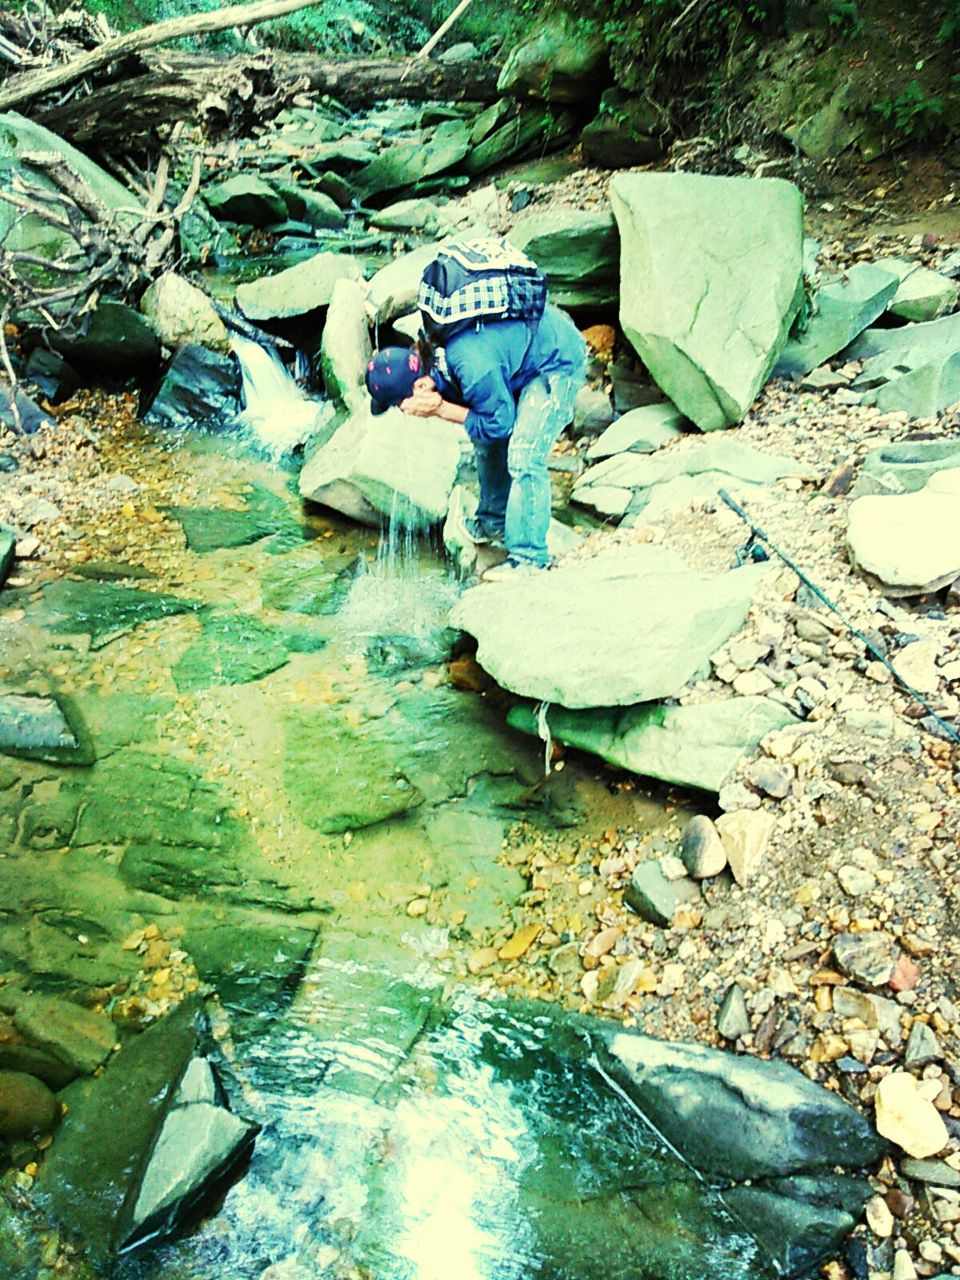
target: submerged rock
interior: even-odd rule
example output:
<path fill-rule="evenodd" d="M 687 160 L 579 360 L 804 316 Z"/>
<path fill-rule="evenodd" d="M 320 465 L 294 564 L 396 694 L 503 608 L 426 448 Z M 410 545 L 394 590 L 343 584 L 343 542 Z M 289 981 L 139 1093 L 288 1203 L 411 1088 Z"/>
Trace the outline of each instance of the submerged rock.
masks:
<path fill-rule="evenodd" d="M 299 490 L 307 500 L 328 506 L 364 524 L 378 526 L 386 517 L 406 527 L 425 528 L 443 521 L 455 481 L 465 435 L 462 430 L 438 418 L 413 418 L 395 409 L 374 416 L 366 405 L 353 412 L 301 469 Z"/>
<path fill-rule="evenodd" d="M 51 1130 L 59 1117 L 60 1109 L 56 1096 L 42 1081 L 29 1074 L 16 1071 L 0 1070 L 0 1139 L 18 1139 Z"/>
<path fill-rule="evenodd" d="M 722 178 L 697 174 L 619 174 L 612 181 L 611 197 L 621 236 L 621 321 L 625 332 L 655 381 L 679 409 L 704 431 L 739 423 L 780 355 L 801 301 L 802 197 L 796 186 L 782 180 Z"/>
<path fill-rule="evenodd" d="M 96 759 L 93 742 L 78 710 L 70 700 L 60 696 L 45 697 L 32 694 L 0 693 L 0 754 L 61 764 L 90 765 Z"/>
<path fill-rule="evenodd" d="M 63 1096 L 69 1108 L 60 1132 L 43 1165 L 40 1182 L 56 1216 L 66 1228 L 78 1234 L 94 1256 L 103 1259 L 175 1233 L 236 1176 L 253 1145 L 258 1128 L 226 1110 L 212 1064 L 205 1055 L 207 1032 L 202 1007 L 189 1001 L 140 1036 L 124 1045 L 100 1078 L 71 1085 Z"/>
<path fill-rule="evenodd" d="M 200 616 L 202 635 L 200 642 L 187 648 L 171 671 L 179 692 L 184 692 L 216 686 L 244 684 L 258 680 L 285 665 L 289 657 L 288 647 L 281 633 L 249 615 L 204 611 Z"/>
<path fill-rule="evenodd" d="M 478 660 L 501 685 L 515 693 L 572 708 L 623 706 L 676 695 L 697 672 L 706 668 L 711 654 L 743 625 L 763 569 L 752 565 L 718 577 L 692 572 L 677 554 L 665 548 L 646 545 L 606 551 L 593 559 L 512 582 L 482 585 L 465 593 L 451 612 L 451 622 L 479 640 Z"/>
<path fill-rule="evenodd" d="M 32 992 L 17 992 L 12 995 L 13 1019 L 15 1028 L 31 1046 L 43 1051 L 62 1065 L 71 1079 L 80 1074 L 91 1075 L 106 1062 L 114 1048 L 117 1037 L 116 1027 L 108 1017 L 97 1014 L 70 1001 Z"/>
<path fill-rule="evenodd" d="M 143 623 L 192 611 L 199 607 L 195 602 L 166 593 L 146 591 L 113 583 L 90 580 L 74 580 L 63 578 L 50 583 L 44 588 L 41 601 L 30 608 L 39 624 L 58 634 L 89 634 L 93 648 L 98 648 Z"/>
<path fill-rule="evenodd" d="M 559 706 L 550 709 L 546 716 L 551 734 L 565 744 L 592 753 L 613 764 L 638 774 L 681 785 L 719 791 L 742 757 L 753 750 L 766 733 L 794 722 L 796 718 L 784 707 L 764 697 L 746 697 L 680 706 L 651 703 L 623 708 L 611 707 L 572 711 Z M 508 723 L 527 732 L 537 733 L 536 718 L 528 707 L 516 707 L 508 714 Z"/>

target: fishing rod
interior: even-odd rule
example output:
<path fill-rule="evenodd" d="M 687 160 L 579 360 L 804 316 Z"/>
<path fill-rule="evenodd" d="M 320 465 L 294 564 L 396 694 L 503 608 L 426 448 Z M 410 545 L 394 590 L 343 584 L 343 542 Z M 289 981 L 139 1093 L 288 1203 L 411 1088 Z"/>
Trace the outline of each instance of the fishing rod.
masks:
<path fill-rule="evenodd" d="M 718 492 L 721 499 L 747 526 L 750 531 L 750 539 L 738 552 L 738 565 L 742 565 L 746 559 L 763 561 L 769 558 L 764 548 L 757 543 L 762 543 L 793 571 L 810 591 L 840 619 L 844 626 L 893 676 L 897 682 L 932 718 L 948 739 L 954 743 L 960 745 L 960 733 L 937 713 L 928 701 L 904 679 L 883 652 L 843 614 L 839 606 L 826 595 L 789 556 L 778 547 L 763 530 L 756 525 L 742 506 L 735 501 L 726 490 L 721 488 Z"/>

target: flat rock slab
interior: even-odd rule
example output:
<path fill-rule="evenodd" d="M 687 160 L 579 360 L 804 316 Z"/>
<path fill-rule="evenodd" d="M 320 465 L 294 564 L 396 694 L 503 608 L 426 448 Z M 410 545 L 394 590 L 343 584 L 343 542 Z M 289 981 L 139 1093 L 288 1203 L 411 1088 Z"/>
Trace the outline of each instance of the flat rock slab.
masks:
<path fill-rule="evenodd" d="M 587 452 L 587 457 L 592 463 L 625 452 L 646 454 L 655 452 L 663 446 L 683 437 L 682 425 L 686 420 L 671 402 L 666 401 L 630 410 L 615 421 L 591 444 Z"/>
<path fill-rule="evenodd" d="M 890 443 L 872 451 L 866 455 L 852 491 L 854 497 L 911 493 L 924 488 L 932 477 L 940 472 L 960 467 L 960 440 L 941 440 L 909 441 Z"/>
<path fill-rule="evenodd" d="M 859 1168 L 877 1161 L 885 1148 L 867 1120 L 842 1100 L 785 1063 L 734 1055 L 695 1044 L 668 1043 L 611 1029 L 603 1037 L 620 1081 L 644 1114 L 675 1149 L 704 1174 L 734 1180 L 773 1178 L 840 1165 Z"/>
<path fill-rule="evenodd" d="M 35 993 L 17 993 L 13 1015 L 15 1028 L 30 1044 L 50 1054 L 74 1075 L 94 1073 L 107 1059 L 116 1044 L 117 1032 L 111 1020 L 66 1000 Z"/>
<path fill-rule="evenodd" d="M 894 596 L 907 596 L 935 592 L 960 577 L 960 483 L 952 490 L 944 477 L 960 476 L 960 468 L 934 475 L 921 491 L 894 496 L 870 496 L 859 498 L 850 505 L 846 544 L 852 563 L 879 580 L 885 593 Z"/>
<path fill-rule="evenodd" d="M 57 1219 L 82 1238 L 95 1257 L 104 1258 L 156 1235 L 169 1235 L 214 1186 L 228 1179 L 252 1147 L 257 1127 L 233 1117 L 211 1125 L 207 1101 L 194 1101 L 189 1091 L 181 1098 L 181 1085 L 195 1060 L 204 1061 L 205 1018 L 199 1005 L 188 1001 L 140 1036 L 124 1045 L 100 1078 L 75 1083 L 62 1095 L 69 1108 L 56 1142 L 44 1162 L 41 1181 Z M 179 1138 L 175 1148 L 169 1141 L 168 1123 Z"/>
<path fill-rule="evenodd" d="M 299 490 L 306 499 L 332 508 L 364 524 L 378 526 L 387 518 L 407 527 L 424 528 L 444 520 L 466 437 L 461 430 L 438 418 L 414 418 L 395 409 L 374 416 L 366 406 L 351 414 L 332 436 L 307 462 L 300 474 Z"/>
<path fill-rule="evenodd" d="M 588 469 L 575 484 L 572 495 L 574 501 L 608 514 L 629 514 L 634 517 L 642 513 L 646 519 L 655 520 L 668 510 L 677 508 L 697 495 L 708 496 L 733 479 L 752 485 L 768 485 L 785 476 L 798 476 L 806 473 L 805 465 L 787 457 L 767 454 L 737 441 L 724 438 L 697 439 L 653 457 L 633 452 L 616 454 Z"/>
<path fill-rule="evenodd" d="M 525 215 L 518 220 L 507 238 L 527 254 L 547 275 L 551 300 L 561 306 L 608 305 L 619 297 L 620 236 L 612 213 L 580 210 L 552 210 Z"/>
<path fill-rule="evenodd" d="M 615 176 L 610 195 L 621 236 L 621 324 L 660 389 L 703 431 L 736 424 L 747 411 L 781 353 L 802 298 L 803 199 L 797 187 L 782 180 L 646 173 Z"/>
<path fill-rule="evenodd" d="M 764 569 L 756 565 L 716 576 L 692 572 L 678 555 L 666 548 L 645 545 L 608 551 L 590 560 L 512 582 L 482 585 L 466 592 L 451 612 L 450 623 L 478 638 L 480 664 L 504 687 L 521 695 L 572 708 L 621 706 L 675 696 L 709 661 L 710 655 L 743 625 Z"/>
<path fill-rule="evenodd" d="M 880 264 L 862 263 L 853 266 L 840 278 L 824 284 L 816 294 L 816 309 L 803 336 L 788 343 L 775 369 L 776 375 L 796 377 L 809 373 L 844 348 L 886 310 L 899 286 L 898 277 Z"/>
<path fill-rule="evenodd" d="M 913 417 L 931 417 L 954 402 L 960 395 L 960 313 L 923 323 L 908 324 L 896 329 L 868 329 L 844 352 L 848 358 L 864 361 L 863 371 L 854 383 L 855 389 L 863 393 L 865 403 L 874 404 L 885 412 L 904 412 Z"/>
<path fill-rule="evenodd" d="M 237 306 L 246 318 L 253 321 L 284 319 L 305 315 L 330 303 L 335 283 L 341 279 L 359 279 L 362 275 L 361 268 L 351 255 L 332 253 L 320 253 L 293 267 L 259 280 L 238 286 L 236 293 Z"/>
<path fill-rule="evenodd" d="M 960 295 L 960 286 L 957 282 L 910 259 L 896 258 L 879 259 L 877 265 L 895 274 L 899 282 L 897 290 L 887 308 L 890 313 L 910 322 L 925 322 L 933 320 L 954 308 Z"/>
<path fill-rule="evenodd" d="M 765 697 L 735 697 L 727 700 L 679 706 L 654 703 L 624 708 L 613 707 L 574 711 L 559 707 L 551 708 L 546 719 L 552 735 L 564 744 L 587 751 L 634 773 L 680 785 L 717 792 L 745 754 L 751 752 L 768 732 L 796 721 L 787 709 Z M 528 707 L 516 707 L 508 715 L 508 724 L 530 733 L 537 733 L 536 718 Z"/>
<path fill-rule="evenodd" d="M 266 537 L 279 535 L 281 540 L 303 541 L 302 525 L 291 513 L 284 499 L 264 486 L 254 485 L 246 496 L 243 508 L 192 508 L 172 507 L 166 509 L 170 516 L 181 524 L 189 550 L 202 554 L 225 548 L 234 548 L 250 544 Z"/>
<path fill-rule="evenodd" d="M 144 623 L 193 611 L 199 607 L 195 602 L 173 595 L 98 581 L 59 579 L 44 588 L 41 602 L 27 611 L 29 617 L 56 634 L 90 634 L 93 649 L 101 647 L 117 637 Z"/>
<path fill-rule="evenodd" d="M 201 616 L 202 637 L 199 643 L 187 649 L 171 671 L 179 691 L 185 692 L 214 686 L 244 684 L 258 680 L 285 665 L 288 660 L 288 649 L 281 633 L 251 616 L 237 613 L 204 612 Z"/>
<path fill-rule="evenodd" d="M 0 693 L 0 754 L 61 764 L 91 765 L 96 757 L 93 743 L 80 713 L 71 701 L 63 697 L 44 697 L 32 694 Z"/>

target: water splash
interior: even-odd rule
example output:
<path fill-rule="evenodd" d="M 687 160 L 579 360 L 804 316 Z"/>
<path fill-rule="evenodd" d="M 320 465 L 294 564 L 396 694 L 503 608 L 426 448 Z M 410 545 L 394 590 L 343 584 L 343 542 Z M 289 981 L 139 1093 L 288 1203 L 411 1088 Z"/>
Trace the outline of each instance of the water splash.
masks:
<path fill-rule="evenodd" d="M 230 342 L 240 364 L 243 384 L 244 409 L 240 419 L 242 429 L 246 430 L 271 460 L 277 461 L 302 444 L 329 422 L 334 412 L 332 404 L 309 398 L 293 379 L 276 352 L 248 339 L 235 335 Z"/>
<path fill-rule="evenodd" d="M 339 616 L 342 630 L 363 648 L 376 640 L 403 641 L 402 651 L 423 661 L 435 661 L 447 656 L 446 617 L 458 594 L 458 587 L 448 570 L 438 561 L 431 565 L 429 544 L 424 543 L 423 535 L 402 519 L 402 499 L 395 492 L 389 520 L 382 530 L 375 558 L 361 560 L 356 578 Z"/>

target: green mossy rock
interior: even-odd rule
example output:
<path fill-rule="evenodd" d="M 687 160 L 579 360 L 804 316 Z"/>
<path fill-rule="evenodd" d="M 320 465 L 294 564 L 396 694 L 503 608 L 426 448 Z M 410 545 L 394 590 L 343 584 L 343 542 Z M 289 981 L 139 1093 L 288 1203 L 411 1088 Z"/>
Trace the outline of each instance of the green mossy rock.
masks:
<path fill-rule="evenodd" d="M 648 164 L 659 158 L 664 148 L 665 130 L 663 118 L 653 107 L 648 99 L 632 97 L 615 88 L 606 90 L 602 96 L 598 114 L 583 130 L 581 137 L 584 154 L 590 162 L 609 168 L 625 168 Z"/>
<path fill-rule="evenodd" d="M 526 39 L 509 53 L 498 80 L 499 92 L 517 97 L 536 96 L 552 103 L 578 103 L 596 99 L 604 83 L 608 60 L 605 40 L 600 30 L 592 31 L 574 17 L 561 12 L 555 12 L 535 26 Z"/>
<path fill-rule="evenodd" d="M 384 151 L 356 176 L 355 180 L 360 191 L 368 198 L 385 191 L 394 191 L 412 187 L 417 183 L 452 168 L 465 158 L 470 148 L 469 130 L 462 120 L 451 120 L 437 127 L 426 142 L 398 142 Z"/>
<path fill-rule="evenodd" d="M 376 721 L 366 732 L 348 726 L 336 712 L 320 710 L 306 712 L 292 711 L 287 718 L 287 737 L 285 787 L 301 821 L 311 828 L 330 834 L 363 828 L 403 814 L 423 804 L 424 796 L 405 776 L 409 757 L 409 743 L 384 733 L 384 723 Z"/>
<path fill-rule="evenodd" d="M 214 686 L 244 684 L 258 680 L 285 665 L 288 660 L 288 649 L 281 635 L 255 618 L 244 614 L 204 611 L 200 616 L 202 635 L 198 643 L 189 647 L 171 671 L 179 691 L 187 692 Z"/>
<path fill-rule="evenodd" d="M 763 697 L 734 697 L 722 701 L 675 706 L 652 703 L 626 708 L 603 708 L 572 711 L 557 707 L 548 712 L 548 725 L 553 736 L 564 744 L 587 751 L 619 767 L 644 776 L 680 785 L 718 792 L 743 757 L 754 750 L 766 733 L 795 722 L 795 717 L 781 705 Z M 508 714 L 508 724 L 529 733 L 537 733 L 536 719 L 529 707 L 516 707 Z"/>
<path fill-rule="evenodd" d="M 239 175 L 220 183 L 203 187 L 202 198 L 213 215 L 220 220 L 262 228 L 283 221 L 288 210 L 283 196 L 268 183 L 256 176 Z"/>
<path fill-rule="evenodd" d="M 199 606 L 194 602 L 169 594 L 155 593 L 111 583 L 86 580 L 59 579 L 44 587 L 41 601 L 30 608 L 29 612 L 40 625 L 57 634 L 89 633 L 93 647 L 101 647 L 112 639 L 144 623 L 196 610 Z"/>
<path fill-rule="evenodd" d="M 277 181 L 274 186 L 283 198 L 289 218 L 303 222 L 315 229 L 343 228 L 346 224 L 346 217 L 336 202 L 326 193 L 306 186 L 285 181 Z"/>
<path fill-rule="evenodd" d="M 138 311 L 124 303 L 103 299 L 90 316 L 84 336 L 69 340 L 53 337 L 52 348 L 81 373 L 91 371 L 108 375 L 126 375 L 152 368 L 160 363 L 161 351 L 160 341 L 150 321 Z"/>

